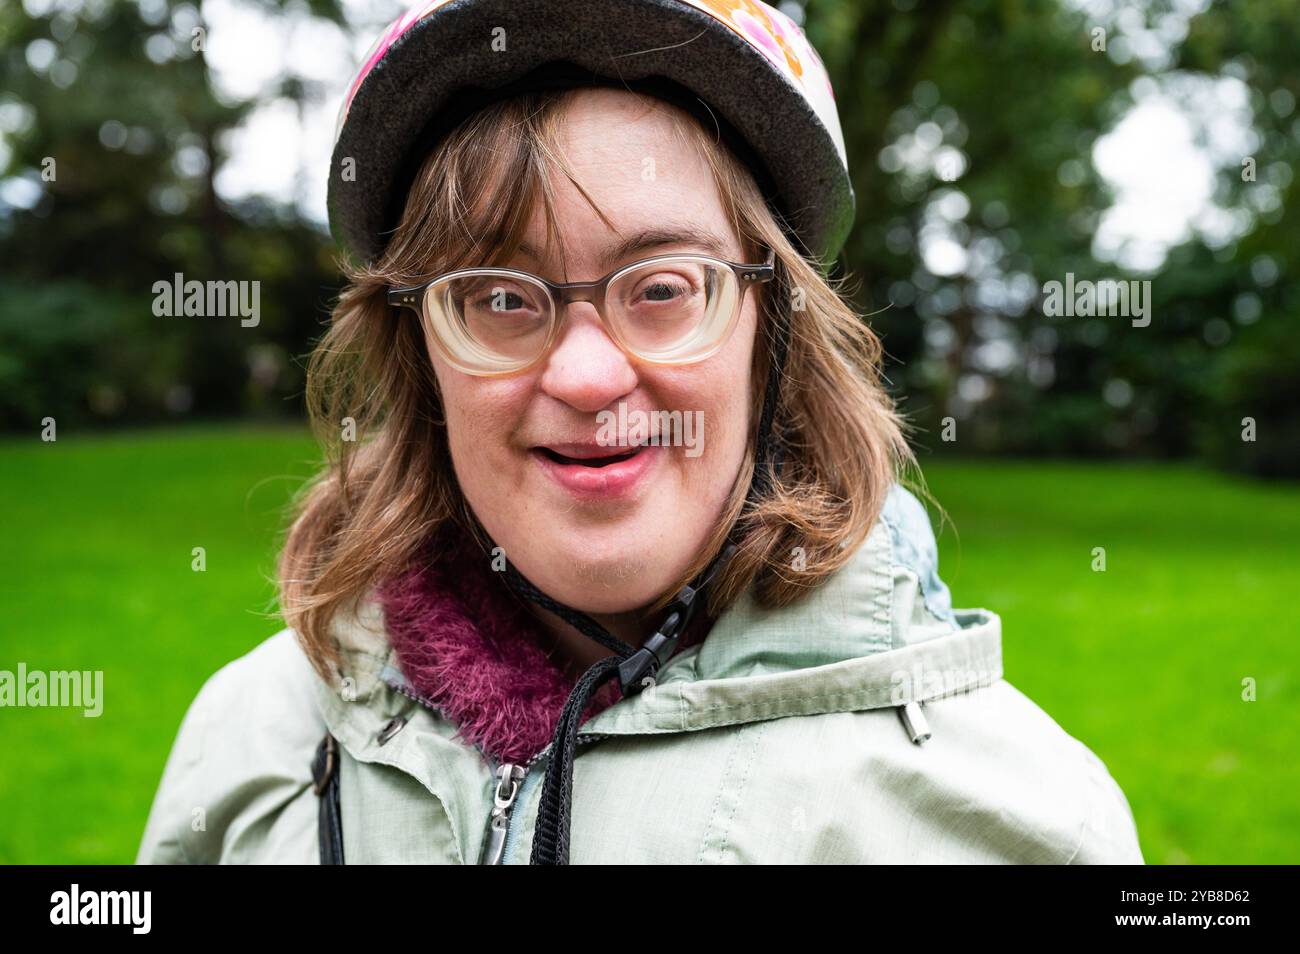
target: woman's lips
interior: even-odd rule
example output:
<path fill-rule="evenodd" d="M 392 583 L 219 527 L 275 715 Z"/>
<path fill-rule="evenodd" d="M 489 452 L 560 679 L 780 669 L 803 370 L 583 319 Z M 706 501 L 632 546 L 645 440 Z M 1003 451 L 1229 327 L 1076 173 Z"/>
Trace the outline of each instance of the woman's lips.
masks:
<path fill-rule="evenodd" d="M 658 460 L 663 447 L 657 446 L 643 446 L 638 448 L 593 446 L 589 445 L 557 445 L 553 447 L 535 447 L 530 450 L 530 455 L 540 468 L 569 493 L 581 499 L 593 500 L 626 497 L 646 478 Z M 626 458 L 595 466 L 598 462 L 629 454 Z M 591 463 L 569 462 L 585 459 Z M 557 456 L 568 460 L 556 460 Z"/>

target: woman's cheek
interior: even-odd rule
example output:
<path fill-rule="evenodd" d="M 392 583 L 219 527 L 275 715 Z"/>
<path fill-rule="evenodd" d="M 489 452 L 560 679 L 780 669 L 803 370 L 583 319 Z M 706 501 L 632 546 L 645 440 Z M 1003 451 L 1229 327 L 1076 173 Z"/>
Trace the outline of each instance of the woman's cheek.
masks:
<path fill-rule="evenodd" d="M 720 406 L 724 409 L 717 416 L 717 425 L 713 433 L 708 435 L 710 451 L 706 451 L 708 472 L 712 475 L 712 492 L 709 497 L 716 504 L 726 499 L 742 461 L 745 431 L 744 426 L 747 416 L 745 404 L 728 399 Z M 739 393 L 746 393 L 747 384 L 737 388 Z"/>
<path fill-rule="evenodd" d="M 676 507 L 681 512 L 710 510 L 724 502 L 731 486 L 739 461 L 734 445 L 736 433 L 743 433 L 740 421 L 733 421 L 732 417 L 744 409 L 735 407 L 726 392 L 711 392 L 697 387 L 672 405 L 683 410 L 683 419 L 690 417 L 697 424 L 690 436 L 692 446 L 679 446 L 672 449 L 680 474 Z"/>
<path fill-rule="evenodd" d="M 480 386 L 473 394 L 454 386 L 446 392 L 448 412 L 447 417 L 454 462 L 464 490 L 468 496 L 480 488 L 493 487 L 495 497 L 500 493 L 499 485 L 512 485 L 518 481 L 519 455 L 511 443 L 513 432 L 523 411 L 513 411 L 517 396 L 509 389 L 494 387 L 487 382 L 473 381 Z"/>

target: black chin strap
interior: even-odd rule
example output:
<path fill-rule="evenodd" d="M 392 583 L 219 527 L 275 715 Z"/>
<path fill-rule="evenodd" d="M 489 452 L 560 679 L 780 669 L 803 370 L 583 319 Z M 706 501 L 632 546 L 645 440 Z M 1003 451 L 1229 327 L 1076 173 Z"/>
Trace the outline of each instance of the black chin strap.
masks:
<path fill-rule="evenodd" d="M 503 579 L 516 594 L 551 612 L 616 655 L 599 660 L 580 677 L 566 701 L 554 734 L 534 834 L 530 864 L 568 865 L 573 766 L 582 714 L 598 689 L 617 674 L 625 698 L 653 685 L 661 667 L 668 662 L 713 579 L 735 552 L 738 522 L 733 528 L 726 545 L 705 570 L 679 592 L 667 608 L 663 622 L 641 648 L 636 649 L 609 632 L 589 616 L 548 597 L 507 562 Z M 783 313 L 775 322 L 769 370 L 756 442 L 755 466 L 746 500 L 746 508 L 752 507 L 769 492 L 784 458 L 784 444 L 772 430 L 788 346 L 789 326 Z"/>

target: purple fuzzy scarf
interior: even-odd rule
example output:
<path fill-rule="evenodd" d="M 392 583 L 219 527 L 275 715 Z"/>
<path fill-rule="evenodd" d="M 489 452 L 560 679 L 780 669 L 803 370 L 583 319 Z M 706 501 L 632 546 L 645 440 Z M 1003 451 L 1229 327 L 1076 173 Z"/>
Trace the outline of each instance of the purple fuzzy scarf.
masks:
<path fill-rule="evenodd" d="M 553 642 L 528 610 L 491 568 L 488 558 L 457 532 L 440 534 L 442 542 L 428 548 L 416 566 L 381 587 L 379 594 L 390 644 L 395 649 L 401 669 L 414 690 L 437 707 L 458 726 L 460 736 L 494 759 L 524 763 L 551 741 L 562 709 L 576 680 L 546 653 Z M 616 680 L 609 681 L 595 694 L 584 713 L 584 722 L 622 698 Z M 701 629 L 694 625 L 678 646 L 679 651 L 699 640 Z"/>

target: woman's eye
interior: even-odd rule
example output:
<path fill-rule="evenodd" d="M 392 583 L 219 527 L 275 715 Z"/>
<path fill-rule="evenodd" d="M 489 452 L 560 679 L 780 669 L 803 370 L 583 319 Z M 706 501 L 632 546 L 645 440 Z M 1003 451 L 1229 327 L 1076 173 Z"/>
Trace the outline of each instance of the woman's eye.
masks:
<path fill-rule="evenodd" d="M 511 315 L 536 308 L 532 298 L 522 293 L 506 288 L 498 287 L 473 297 L 469 303 L 472 311 L 481 314 L 500 314 Z"/>
<path fill-rule="evenodd" d="M 487 297 L 480 303 L 481 307 L 498 312 L 517 310 L 526 306 L 523 297 L 516 293 L 505 291 L 497 291 Z"/>
<path fill-rule="evenodd" d="M 633 304 L 643 304 L 670 303 L 682 300 L 692 295 L 693 289 L 689 282 L 683 279 L 675 278 L 658 278 L 642 283 L 633 299 Z"/>
<path fill-rule="evenodd" d="M 672 299 L 678 292 L 674 287 L 666 283 L 660 282 L 649 287 L 646 291 L 646 298 L 653 301 L 667 301 Z"/>

